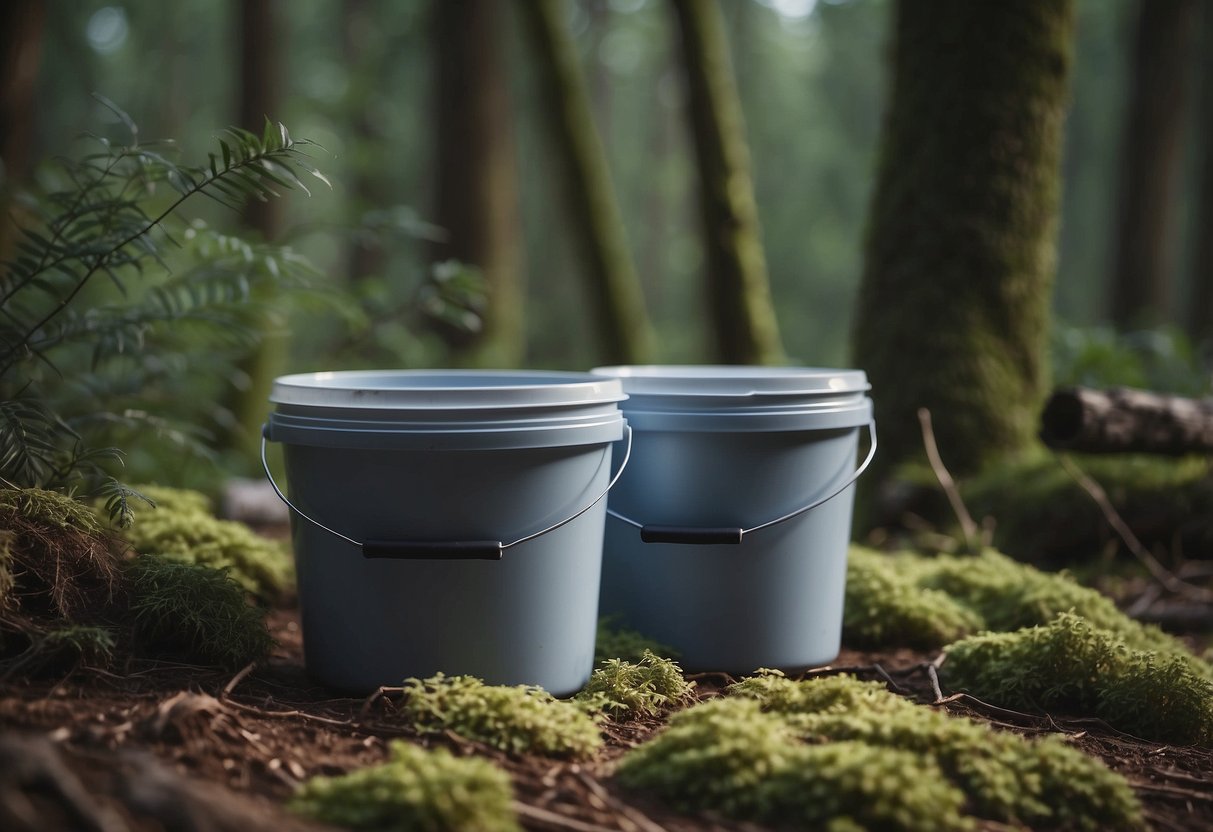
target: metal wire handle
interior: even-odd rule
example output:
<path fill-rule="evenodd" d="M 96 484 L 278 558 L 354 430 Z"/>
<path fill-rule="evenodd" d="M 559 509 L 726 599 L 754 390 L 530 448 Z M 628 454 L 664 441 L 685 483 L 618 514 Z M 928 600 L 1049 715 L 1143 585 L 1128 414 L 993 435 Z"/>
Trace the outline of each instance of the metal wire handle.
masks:
<path fill-rule="evenodd" d="M 784 515 L 749 528 L 727 527 L 692 527 L 643 524 L 608 507 L 607 514 L 641 530 L 641 538 L 645 543 L 717 544 L 721 543 L 740 544 L 746 535 L 784 522 L 819 507 L 840 494 L 857 481 L 874 459 L 877 448 L 877 438 L 875 420 L 867 422 L 870 439 L 870 445 L 867 456 L 857 469 L 843 484 L 828 495 Z"/>
<path fill-rule="evenodd" d="M 290 501 L 279 487 L 270 471 L 266 455 L 268 436 L 268 424 L 262 426 L 260 456 L 263 469 L 272 488 L 281 501 L 298 516 L 324 531 L 362 549 L 365 558 L 427 559 L 432 558 L 478 559 L 499 560 L 505 550 L 530 541 L 563 527 L 588 511 L 600 502 L 616 484 L 627 466 L 632 448 L 632 428 L 624 423 L 627 445 L 621 465 L 605 489 L 592 501 L 572 515 L 544 529 L 508 543 L 490 540 L 478 541 L 359 541 L 320 522 L 301 510 Z"/>

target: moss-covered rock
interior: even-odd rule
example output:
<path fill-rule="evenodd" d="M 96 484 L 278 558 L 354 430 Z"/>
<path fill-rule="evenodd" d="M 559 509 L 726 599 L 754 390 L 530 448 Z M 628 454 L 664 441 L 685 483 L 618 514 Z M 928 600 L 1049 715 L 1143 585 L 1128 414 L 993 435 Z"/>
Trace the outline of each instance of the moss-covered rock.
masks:
<path fill-rule="evenodd" d="M 510 753 L 579 758 L 589 756 L 601 746 L 601 737 L 596 722 L 580 703 L 558 700 L 541 688 L 530 686 L 490 686 L 471 676 L 447 676 L 441 673 L 424 680 L 410 679 L 404 681 L 400 715 L 422 733 L 452 732 Z"/>
<path fill-rule="evenodd" d="M 974 635 L 949 646 L 943 672 L 947 684 L 1004 707 L 1033 710 L 1056 709 L 1071 713 L 1097 715 L 1119 730 L 1147 739 L 1176 743 L 1213 743 L 1213 682 L 1193 669 L 1195 657 L 1137 649 L 1114 631 L 1099 628 L 1077 615 L 1064 613 L 1046 625 L 1011 632 Z"/>
<path fill-rule="evenodd" d="M 613 659 L 604 660 L 594 671 L 587 685 L 576 697 L 578 701 L 585 703 L 591 711 L 602 711 L 615 716 L 652 716 L 689 698 L 694 684 L 686 681 L 679 666 L 671 660 L 656 656 L 646 649 L 637 663 Z"/>
<path fill-rule="evenodd" d="M 157 555 L 169 560 L 227 570 L 231 577 L 247 590 L 267 600 L 281 597 L 293 583 L 293 562 L 284 544 L 259 536 L 243 524 L 217 519 L 211 512 L 209 499 L 199 492 L 156 486 L 140 486 L 139 491 L 155 501 L 157 507 L 139 512 L 134 523 L 122 533 L 139 553 Z"/>
<path fill-rule="evenodd" d="M 337 777 L 317 777 L 305 783 L 288 805 L 293 811 L 319 821 L 351 829 L 384 832 L 457 832 L 468 829 L 483 832 L 520 832 L 512 808 L 512 792 L 509 776 L 486 760 L 475 758 L 456 758 L 444 749 L 426 750 L 401 740 L 391 744 L 391 759 L 385 763 Z"/>

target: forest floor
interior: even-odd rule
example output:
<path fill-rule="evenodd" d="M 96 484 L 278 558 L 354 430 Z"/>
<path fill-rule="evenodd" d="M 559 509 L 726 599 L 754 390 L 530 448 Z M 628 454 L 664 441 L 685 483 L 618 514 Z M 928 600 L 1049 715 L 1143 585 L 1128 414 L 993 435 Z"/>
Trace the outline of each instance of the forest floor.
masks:
<path fill-rule="evenodd" d="M 342 698 L 313 683 L 305 673 L 297 610 L 280 608 L 271 614 L 270 626 L 278 645 L 266 661 L 233 674 L 174 664 L 144 662 L 117 674 L 82 668 L 61 679 L 44 681 L 0 679 L 0 829 L 16 832 L 159 830 L 206 832 L 324 829 L 290 815 L 282 806 L 301 781 L 316 775 L 334 775 L 386 759 L 388 741 L 399 736 L 490 758 L 513 776 L 518 817 L 526 828 L 540 830 L 651 832 L 655 830 L 753 829 L 722 818 L 681 816 L 616 786 L 611 775 L 615 759 L 662 728 L 663 718 L 607 723 L 604 750 L 591 761 L 573 762 L 505 754 L 454 735 L 419 737 L 396 716 L 398 693 L 386 689 L 366 698 Z M 1094 720 L 1023 714 L 993 707 L 965 695 L 938 691 L 929 668 L 933 655 L 905 650 L 877 653 L 846 650 L 831 667 L 808 671 L 815 676 L 848 671 L 866 679 L 877 679 L 924 704 L 1024 734 L 1056 732 L 1127 777 L 1143 804 L 1150 826 L 1158 830 L 1213 830 L 1213 749 L 1159 745 L 1121 734 Z M 712 673 L 693 675 L 697 700 L 718 696 L 731 677 Z M 983 830 L 1008 829 L 1000 824 L 985 824 Z"/>

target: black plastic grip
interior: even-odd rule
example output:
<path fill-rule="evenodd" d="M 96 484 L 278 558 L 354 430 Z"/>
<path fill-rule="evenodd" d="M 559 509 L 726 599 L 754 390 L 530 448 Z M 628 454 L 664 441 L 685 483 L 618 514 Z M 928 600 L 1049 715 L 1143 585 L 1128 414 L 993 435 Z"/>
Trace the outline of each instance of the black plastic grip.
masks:
<path fill-rule="evenodd" d="M 502 560 L 503 544 L 499 541 L 486 541 L 366 541 L 361 545 L 364 557 L 370 559 L 399 559 L 412 560 L 431 559 L 484 560 Z"/>
<path fill-rule="evenodd" d="M 742 528 L 718 527 L 690 527 L 646 525 L 641 528 L 641 539 L 645 543 L 713 544 L 738 544 L 742 542 L 743 532 Z"/>

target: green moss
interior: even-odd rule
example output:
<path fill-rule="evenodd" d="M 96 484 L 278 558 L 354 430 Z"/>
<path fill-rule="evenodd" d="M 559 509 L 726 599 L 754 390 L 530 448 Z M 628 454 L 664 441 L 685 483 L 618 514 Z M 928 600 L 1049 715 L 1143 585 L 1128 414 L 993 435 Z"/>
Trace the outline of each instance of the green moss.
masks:
<path fill-rule="evenodd" d="M 683 812 L 715 811 L 739 819 L 796 827 L 836 829 L 959 830 L 973 827 L 961 814 L 963 797 L 928 760 L 907 753 L 851 742 L 812 747 L 798 740 L 796 733 L 781 716 L 762 712 L 758 703 L 741 697 L 707 702 L 674 715 L 667 730 L 622 758 L 617 777 L 624 786 L 651 793 Z"/>
<path fill-rule="evenodd" d="M 144 554 L 128 564 L 125 571 L 130 583 L 130 616 L 134 637 L 141 648 L 180 660 L 235 669 L 264 656 L 272 645 L 263 610 L 248 603 L 244 589 L 223 571 L 200 565 L 181 563 Z"/>
<path fill-rule="evenodd" d="M 446 676 L 441 673 L 425 680 L 405 679 L 401 715 L 420 732 L 437 733 L 449 730 L 469 739 L 481 742 L 507 752 L 519 754 L 529 753 L 561 757 L 588 757 L 601 746 L 601 737 L 595 721 L 579 703 L 558 700 L 540 688 L 529 686 L 490 686 L 470 676 Z"/>
<path fill-rule="evenodd" d="M 1064 613 L 1046 625 L 1012 632 L 973 636 L 949 646 L 943 670 L 947 684 L 1004 707 L 1033 710 L 1056 709 L 1079 714 L 1095 714 L 1117 729 L 1146 739 L 1176 743 L 1213 743 L 1213 683 L 1192 669 L 1193 657 L 1136 649 L 1115 632 L 1099 628 L 1075 614 Z"/>
<path fill-rule="evenodd" d="M 854 545 L 849 552 L 843 623 L 844 640 L 853 647 L 879 648 L 895 644 L 924 649 L 933 649 L 984 627 L 984 621 L 979 614 L 941 591 L 920 586 L 918 580 L 923 559 L 907 555 L 888 556 Z"/>
<path fill-rule="evenodd" d="M 17 513 L 29 520 L 57 528 L 77 530 L 86 534 L 100 536 L 106 532 L 101 522 L 89 507 L 70 496 L 57 492 L 35 488 L 22 489 L 0 489 L 0 511 L 6 510 Z"/>
<path fill-rule="evenodd" d="M 156 501 L 158 508 L 140 512 L 135 522 L 124 534 L 134 548 L 141 553 L 158 555 L 169 560 L 228 570 L 232 578 L 250 592 L 267 599 L 279 597 L 293 583 L 293 564 L 283 544 L 260 537 L 243 524 L 217 519 L 211 514 L 207 498 L 198 492 L 154 486 L 141 486 L 140 491 Z"/>
<path fill-rule="evenodd" d="M 444 749 L 426 750 L 401 740 L 392 743 L 390 761 L 339 777 L 316 777 L 304 784 L 288 805 L 293 811 L 319 821 L 351 829 L 381 832 L 455 832 L 459 830 L 478 830 L 482 832 L 520 832 L 513 812 L 510 777 L 485 759 L 455 757 Z"/>
<path fill-rule="evenodd" d="M 855 742 L 909 753 L 932 760 L 944 775 L 966 795 L 968 811 L 979 817 L 1005 822 L 1082 829 L 1134 828 L 1140 824 L 1139 809 L 1124 779 L 1054 736 L 1035 741 L 992 729 L 983 724 L 924 708 L 887 691 L 882 684 L 838 675 L 799 683 L 768 672 L 733 685 L 729 693 L 758 701 L 767 712 L 782 716 L 797 733 L 810 741 Z"/>
<path fill-rule="evenodd" d="M 595 652 L 595 665 L 611 658 L 634 662 L 642 659 L 646 651 L 651 652 L 656 655 L 675 659 L 679 658 L 678 652 L 674 649 L 653 640 L 634 630 L 615 627 L 613 617 L 609 616 L 599 619 Z"/>
<path fill-rule="evenodd" d="M 576 698 L 594 710 L 622 716 L 652 716 L 689 698 L 695 683 L 685 681 L 680 667 L 671 660 L 661 658 L 646 649 L 639 661 L 634 663 L 615 659 L 604 660 L 593 673 L 587 685 Z"/>

